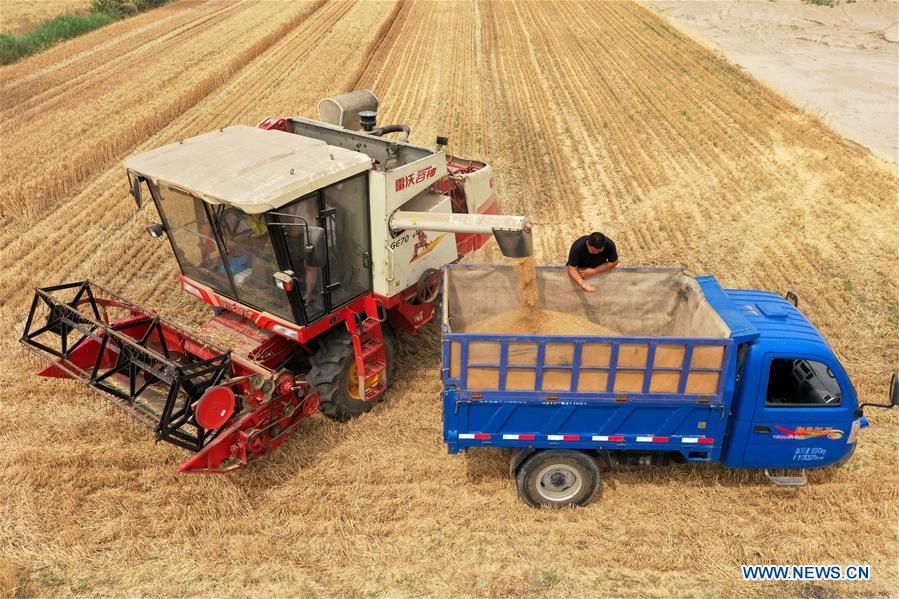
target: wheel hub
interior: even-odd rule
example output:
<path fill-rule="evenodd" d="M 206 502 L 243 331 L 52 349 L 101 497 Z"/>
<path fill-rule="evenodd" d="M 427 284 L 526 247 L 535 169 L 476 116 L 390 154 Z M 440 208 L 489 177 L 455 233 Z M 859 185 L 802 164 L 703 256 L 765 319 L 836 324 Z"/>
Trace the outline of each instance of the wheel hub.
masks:
<path fill-rule="evenodd" d="M 576 469 L 566 464 L 556 464 L 545 467 L 537 476 L 537 490 L 544 499 L 554 502 L 561 502 L 570 500 L 579 493 L 583 485 L 582 477 Z"/>
<path fill-rule="evenodd" d="M 356 363 L 351 363 L 348 371 L 347 382 L 347 394 L 354 399 L 364 401 L 365 397 L 359 397 L 359 385 L 360 379 L 357 368 Z M 376 387 L 380 385 L 381 374 L 379 373 L 365 380 L 364 383 L 365 395 L 367 396 L 368 390 Z"/>

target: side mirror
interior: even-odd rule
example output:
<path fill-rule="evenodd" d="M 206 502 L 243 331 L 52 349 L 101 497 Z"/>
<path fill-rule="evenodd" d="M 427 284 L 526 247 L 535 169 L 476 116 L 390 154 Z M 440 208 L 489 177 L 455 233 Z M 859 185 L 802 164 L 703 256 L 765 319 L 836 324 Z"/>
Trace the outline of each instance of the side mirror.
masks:
<path fill-rule="evenodd" d="M 135 175 L 132 179 L 129 173 L 130 192 L 135 201 L 138 208 L 140 208 L 142 204 L 141 181 L 144 179 L 138 175 Z"/>
<path fill-rule="evenodd" d="M 856 416 L 861 416 L 864 408 L 868 406 L 880 408 L 889 409 L 899 405 L 899 373 L 894 373 L 892 376 L 889 391 L 889 404 L 865 403 L 859 405 L 856 411 Z"/>
<path fill-rule="evenodd" d="M 147 226 L 147 230 L 152 238 L 158 238 L 162 236 L 165 232 L 165 228 L 162 224 L 158 223 L 153 223 Z"/>

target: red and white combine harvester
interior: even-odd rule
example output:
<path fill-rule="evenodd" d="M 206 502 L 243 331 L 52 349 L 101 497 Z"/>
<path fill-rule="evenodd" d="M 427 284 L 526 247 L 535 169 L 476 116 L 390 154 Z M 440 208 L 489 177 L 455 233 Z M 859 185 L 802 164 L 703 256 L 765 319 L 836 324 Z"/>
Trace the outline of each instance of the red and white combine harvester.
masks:
<path fill-rule="evenodd" d="M 409 129 L 406 125 L 376 126 L 377 99 L 370 91 L 360 91 L 323 100 L 319 105 L 320 121 L 297 118 L 269 118 L 257 127 L 231 126 L 128 158 L 125 163 L 133 196 L 139 207 L 146 188 L 161 219 L 147 228 L 152 237 L 167 236 L 181 269 L 181 288 L 212 306 L 215 314 L 198 336 L 88 281 L 37 289 L 21 341 L 56 360 L 41 375 L 76 378 L 105 393 L 153 427 L 157 438 L 195 452 L 180 468 L 183 472 L 222 472 L 242 466 L 274 449 L 308 416 L 318 410 L 341 422 L 367 411 L 383 396 L 392 375 L 397 330 L 413 333 L 433 319 L 443 266 L 478 248 L 494 235 L 504 255 L 518 257 L 532 254 L 530 224 L 525 217 L 500 215 L 491 166 L 443 153 L 447 140 L 438 136 L 436 150 L 407 143 Z M 397 142 L 383 136 L 400 133 Z"/>

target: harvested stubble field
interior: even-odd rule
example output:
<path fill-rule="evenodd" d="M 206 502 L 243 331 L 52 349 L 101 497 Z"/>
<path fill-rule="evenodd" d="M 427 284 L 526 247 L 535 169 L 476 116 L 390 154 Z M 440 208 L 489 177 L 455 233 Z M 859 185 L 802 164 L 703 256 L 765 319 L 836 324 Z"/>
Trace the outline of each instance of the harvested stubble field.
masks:
<path fill-rule="evenodd" d="M 774 589 L 796 596 L 887 595 L 897 589 L 897 414 L 872 410 L 857 452 L 845 468 L 813 473 L 805 489 L 772 488 L 761 474 L 726 471 L 714 464 L 608 474 L 602 497 L 586 509 L 551 511 L 529 510 L 517 497 L 503 452 L 491 449 L 449 457 L 441 440 L 437 333 L 402 340 L 400 372 L 388 400 L 368 415 L 343 426 L 317 416 L 266 461 L 228 476 L 180 476 L 181 451 L 160 444 L 78 384 L 36 378 L 39 362 L 17 344 L 32 287 L 89 276 L 186 324 L 200 324 L 207 310 L 176 289 L 176 265 L 166 244 L 147 239 L 143 226 L 156 218 L 152 208 L 135 212 L 119 161 L 128 154 L 231 123 L 253 124 L 274 113 L 313 116 L 317 98 L 357 88 L 372 88 L 382 100 L 381 122 L 409 122 L 413 140 L 428 145 L 437 133 L 449 135 L 453 152 L 493 162 L 505 211 L 529 214 L 537 224 L 537 258 L 540 263 L 561 262 L 573 237 L 595 228 L 610 234 L 628 264 L 684 265 L 690 273 L 715 273 L 728 285 L 794 291 L 845 362 L 863 401 L 884 400 L 889 373 L 899 362 L 896 166 L 879 162 L 639 5 L 627 3 L 205 2 L 185 0 L 110 26 L 0 70 L 2 169 L 0 173 L 0 389 L 0 587 L 19 595 L 421 595 L 770 595 Z M 740 581 L 740 563 L 867 563 L 873 567 L 871 583 L 749 584 Z"/>

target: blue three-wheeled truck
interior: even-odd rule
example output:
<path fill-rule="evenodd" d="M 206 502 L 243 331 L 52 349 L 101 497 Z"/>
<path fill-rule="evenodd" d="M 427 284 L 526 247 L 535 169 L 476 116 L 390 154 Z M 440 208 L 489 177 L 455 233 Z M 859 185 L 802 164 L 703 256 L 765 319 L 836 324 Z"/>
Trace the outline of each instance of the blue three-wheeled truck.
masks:
<path fill-rule="evenodd" d="M 516 307 L 519 301 L 518 277 L 513 267 L 452 265 L 445 269 L 442 325 L 444 438 L 451 453 L 482 446 L 511 448 L 511 466 L 521 497 L 532 506 L 586 505 L 600 487 L 600 465 L 662 465 L 674 462 L 720 462 L 728 468 L 764 469 L 777 484 L 804 484 L 804 469 L 843 463 L 854 451 L 859 429 L 867 424 L 861 409 L 866 405 L 889 408 L 899 403 L 899 377 L 893 374 L 889 404 L 859 404 L 851 381 L 824 337 L 797 308 L 795 296 L 752 290 L 723 289 L 713 276 L 691 278 L 678 269 L 620 268 L 600 276 L 594 293 L 580 292 L 569 280 L 563 268 L 538 267 L 539 308 L 577 317 L 618 333 L 614 336 L 557 334 L 475 333 L 478 324 Z"/>

